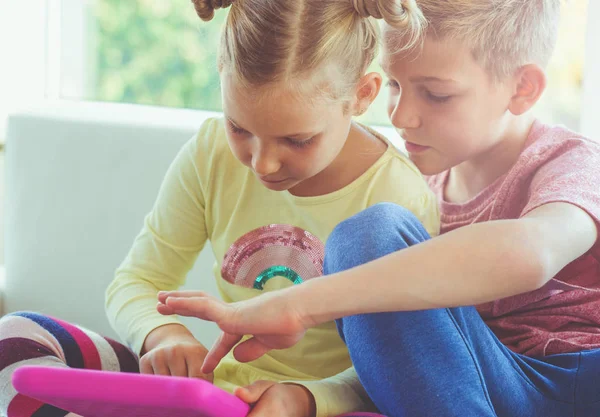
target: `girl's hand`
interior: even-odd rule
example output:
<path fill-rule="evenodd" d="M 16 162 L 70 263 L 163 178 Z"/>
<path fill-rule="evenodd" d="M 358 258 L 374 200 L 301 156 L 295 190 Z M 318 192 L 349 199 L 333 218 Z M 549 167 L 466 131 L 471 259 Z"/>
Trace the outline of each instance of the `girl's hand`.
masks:
<path fill-rule="evenodd" d="M 283 417 L 314 417 L 316 414 L 316 407 L 313 395 L 305 388 L 299 385 L 285 384 L 276 383 L 268 381 L 258 381 L 251 385 L 244 388 L 238 388 L 234 394 L 247 403 L 253 405 L 252 409 L 247 417 L 270 417 L 274 416 Z"/>
<path fill-rule="evenodd" d="M 206 357 L 202 371 L 206 373 L 213 372 L 220 361 L 235 345 L 234 356 L 239 362 L 248 362 L 256 359 L 273 349 L 282 349 L 290 347 L 300 341 L 309 325 L 304 323 L 298 309 L 286 298 L 287 290 L 281 290 L 262 295 L 246 301 L 228 304 L 203 292 L 187 291 L 163 292 L 159 293 L 157 310 L 162 314 L 166 315 L 177 314 L 183 316 L 196 317 L 201 319 L 215 322 L 221 329 L 223 333 Z M 244 335 L 254 336 L 236 346 Z"/>
<path fill-rule="evenodd" d="M 202 373 L 202 366 L 208 351 L 200 342 L 196 341 L 187 340 L 179 342 L 168 340 L 159 344 L 140 358 L 140 372 L 143 374 L 149 374 L 198 378 L 213 382 L 213 373 Z"/>

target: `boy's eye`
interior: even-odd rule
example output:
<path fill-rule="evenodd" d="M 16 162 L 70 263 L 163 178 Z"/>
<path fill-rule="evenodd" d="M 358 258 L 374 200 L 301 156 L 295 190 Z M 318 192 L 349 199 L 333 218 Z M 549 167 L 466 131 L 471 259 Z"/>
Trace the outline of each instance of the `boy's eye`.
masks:
<path fill-rule="evenodd" d="M 449 95 L 438 95 L 434 94 L 429 91 L 426 91 L 425 94 L 428 100 L 432 101 L 436 103 L 444 103 L 448 101 L 453 97 Z"/>

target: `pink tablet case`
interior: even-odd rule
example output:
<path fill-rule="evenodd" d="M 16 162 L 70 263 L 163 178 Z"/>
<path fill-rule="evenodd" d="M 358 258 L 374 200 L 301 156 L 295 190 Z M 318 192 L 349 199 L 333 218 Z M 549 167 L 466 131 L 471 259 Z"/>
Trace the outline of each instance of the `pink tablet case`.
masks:
<path fill-rule="evenodd" d="M 24 366 L 15 371 L 12 378 L 14 388 L 20 393 L 65 410 L 87 417 L 171 417 L 245 417 L 249 411 L 249 406 L 238 398 L 205 381 L 198 379 L 76 369 L 38 366 Z"/>

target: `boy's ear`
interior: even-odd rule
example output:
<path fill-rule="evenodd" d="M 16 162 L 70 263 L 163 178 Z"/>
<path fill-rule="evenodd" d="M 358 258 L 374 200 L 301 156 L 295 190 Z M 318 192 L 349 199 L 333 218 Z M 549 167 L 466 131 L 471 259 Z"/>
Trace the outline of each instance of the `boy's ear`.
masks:
<path fill-rule="evenodd" d="M 381 74 L 374 72 L 363 75 L 359 81 L 352 111 L 353 116 L 363 115 L 377 96 L 381 88 L 382 82 Z"/>
<path fill-rule="evenodd" d="M 528 64 L 518 69 L 514 76 L 515 78 L 515 89 L 509 105 L 509 111 L 515 115 L 519 115 L 523 114 L 532 108 L 540 98 L 546 87 L 547 82 L 545 73 L 543 69 L 537 65 L 533 64 Z"/>

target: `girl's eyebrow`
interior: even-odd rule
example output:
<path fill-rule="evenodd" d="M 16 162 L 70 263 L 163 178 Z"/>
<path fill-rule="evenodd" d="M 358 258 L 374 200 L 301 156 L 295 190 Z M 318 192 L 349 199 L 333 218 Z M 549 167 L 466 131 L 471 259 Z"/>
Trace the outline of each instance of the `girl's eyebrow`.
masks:
<path fill-rule="evenodd" d="M 307 132 L 303 133 L 298 133 L 282 135 L 277 135 L 274 137 L 296 139 L 310 137 L 316 136 L 318 134 L 315 132 Z M 238 124 L 235 120 L 230 117 L 225 117 L 234 125 L 238 128 L 245 130 L 245 129 Z"/>
<path fill-rule="evenodd" d="M 308 132 L 304 133 L 299 133 L 286 135 L 278 136 L 287 138 L 296 139 L 309 137 L 316 136 L 317 133 L 311 132 Z"/>

